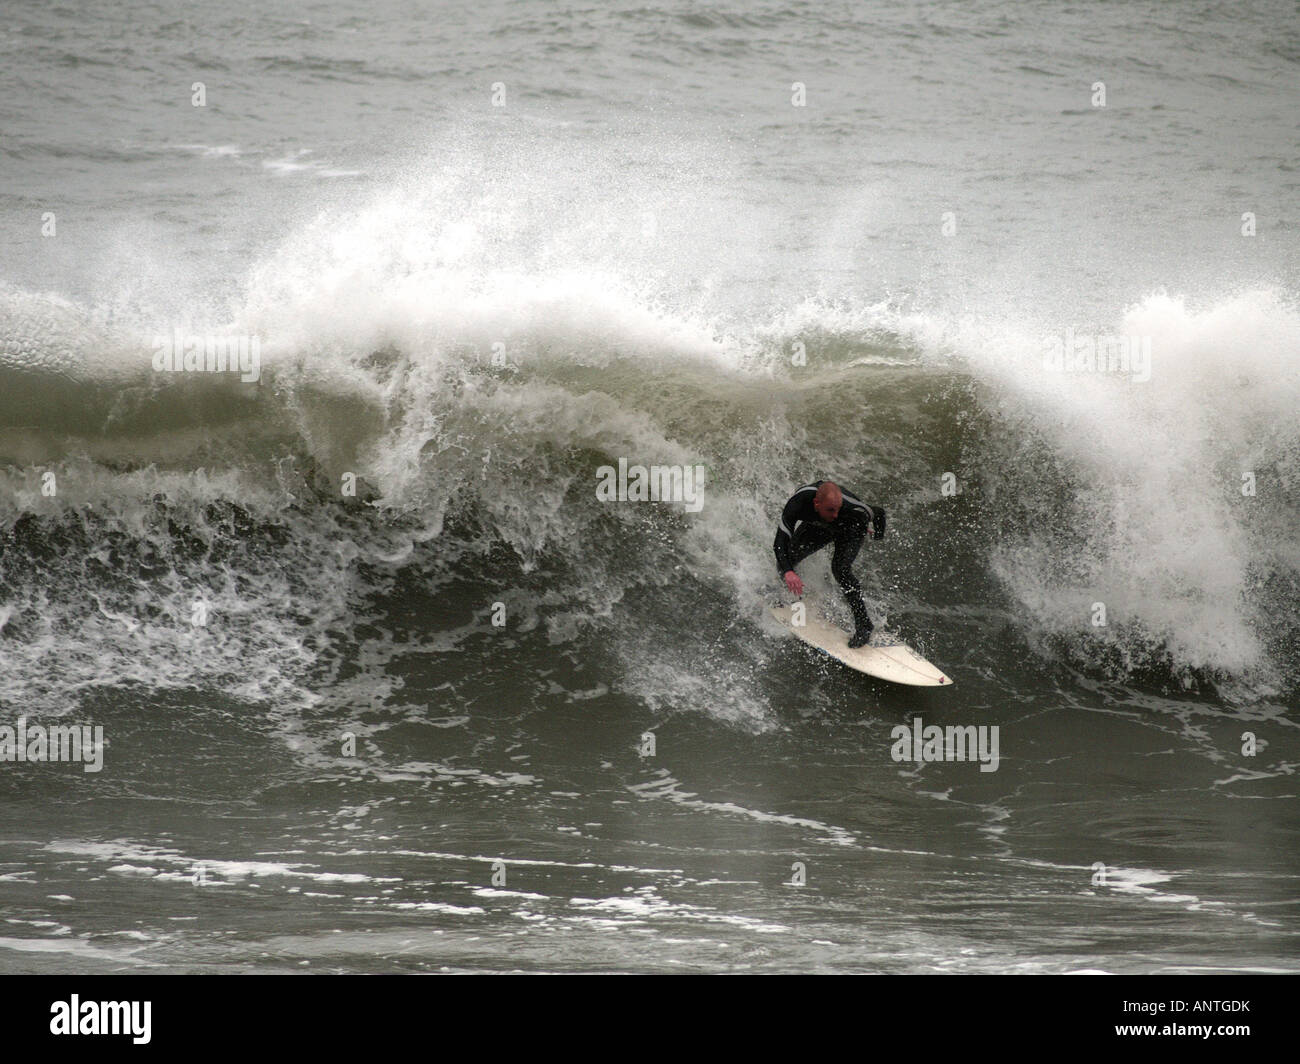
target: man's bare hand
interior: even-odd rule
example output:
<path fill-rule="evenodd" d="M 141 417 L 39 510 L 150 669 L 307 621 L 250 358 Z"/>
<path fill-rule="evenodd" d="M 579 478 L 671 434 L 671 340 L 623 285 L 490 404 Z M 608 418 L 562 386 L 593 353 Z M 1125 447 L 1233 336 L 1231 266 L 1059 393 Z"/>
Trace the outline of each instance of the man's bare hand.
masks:
<path fill-rule="evenodd" d="M 784 575 L 784 580 L 787 587 L 794 595 L 802 595 L 804 591 L 802 582 L 800 578 L 794 570 L 789 570 Z"/>

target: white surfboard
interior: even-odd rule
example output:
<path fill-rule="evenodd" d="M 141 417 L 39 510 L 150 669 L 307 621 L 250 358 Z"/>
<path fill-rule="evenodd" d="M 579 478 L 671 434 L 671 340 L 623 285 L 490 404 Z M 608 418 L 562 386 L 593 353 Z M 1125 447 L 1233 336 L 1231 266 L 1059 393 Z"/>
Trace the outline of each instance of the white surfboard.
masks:
<path fill-rule="evenodd" d="M 772 615 L 805 642 L 859 672 L 894 683 L 918 686 L 950 686 L 954 682 L 940 670 L 901 641 L 877 628 L 869 644 L 859 648 L 850 648 L 848 644 L 849 634 L 824 619 L 809 597 L 804 596 L 803 625 L 793 624 L 793 605 L 771 607 Z"/>

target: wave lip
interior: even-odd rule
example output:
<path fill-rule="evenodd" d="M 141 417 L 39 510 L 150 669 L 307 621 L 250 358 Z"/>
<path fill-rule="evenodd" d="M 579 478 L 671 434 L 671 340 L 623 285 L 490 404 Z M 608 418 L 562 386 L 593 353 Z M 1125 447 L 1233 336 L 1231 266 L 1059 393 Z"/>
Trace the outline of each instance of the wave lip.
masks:
<path fill-rule="evenodd" d="M 1300 456 L 1300 312 L 1275 292 L 1256 290 L 1196 310 L 1183 299 L 1153 295 L 1129 309 L 1115 333 L 1150 338 L 1152 357 L 1150 381 L 1102 372 L 1051 372 L 1043 366 L 1043 345 L 1024 334 L 975 351 L 970 361 L 989 390 L 990 426 L 975 458 L 998 514 L 999 539 L 992 552 L 993 571 L 1043 633 L 1073 646 L 1086 658 L 1094 648 L 1123 673 L 1165 660 L 1189 686 L 1198 672 L 1243 680 L 1262 693 L 1295 671 L 1276 650 L 1295 641 L 1300 585 L 1300 508 L 1294 502 Z"/>

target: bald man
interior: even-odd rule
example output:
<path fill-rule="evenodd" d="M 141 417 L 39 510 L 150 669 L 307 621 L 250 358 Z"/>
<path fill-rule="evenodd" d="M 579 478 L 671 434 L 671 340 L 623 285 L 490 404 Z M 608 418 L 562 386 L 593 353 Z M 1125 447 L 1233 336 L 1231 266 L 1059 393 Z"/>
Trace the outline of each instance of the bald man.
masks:
<path fill-rule="evenodd" d="M 778 568 L 792 594 L 803 595 L 803 585 L 794 568 L 805 557 L 833 542 L 832 572 L 846 598 L 854 618 L 856 629 L 849 641 L 849 647 L 861 647 L 869 641 L 873 626 L 862 598 L 861 587 L 851 568 L 865 537 L 880 539 L 884 535 L 886 518 L 884 508 L 867 506 L 852 492 L 830 481 L 818 481 L 797 490 L 785 504 L 779 522 L 774 545 Z"/>

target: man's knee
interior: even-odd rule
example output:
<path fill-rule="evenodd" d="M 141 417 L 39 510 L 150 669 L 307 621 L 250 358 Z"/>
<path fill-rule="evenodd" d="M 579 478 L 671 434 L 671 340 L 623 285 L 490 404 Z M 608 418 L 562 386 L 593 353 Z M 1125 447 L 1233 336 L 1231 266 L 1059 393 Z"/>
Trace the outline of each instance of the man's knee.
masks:
<path fill-rule="evenodd" d="M 847 572 L 835 572 L 833 575 L 844 594 L 851 596 L 861 593 L 861 584 L 852 572 Z"/>

